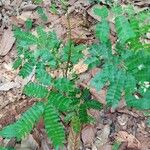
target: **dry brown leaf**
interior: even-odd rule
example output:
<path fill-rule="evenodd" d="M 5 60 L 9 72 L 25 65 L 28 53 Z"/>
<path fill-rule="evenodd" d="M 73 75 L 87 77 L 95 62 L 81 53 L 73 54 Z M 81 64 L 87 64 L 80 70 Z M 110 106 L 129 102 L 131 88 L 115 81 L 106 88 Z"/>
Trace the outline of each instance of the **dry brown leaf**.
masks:
<path fill-rule="evenodd" d="M 13 88 L 17 88 L 20 87 L 20 84 L 16 82 L 8 82 L 1 85 L 0 83 L 0 91 L 7 91 Z"/>
<path fill-rule="evenodd" d="M 90 126 L 86 126 L 82 131 L 82 136 L 81 134 L 82 140 L 85 146 L 91 146 L 93 143 L 95 135 L 95 131 L 93 126 L 89 125 Z"/>
<path fill-rule="evenodd" d="M 71 127 L 70 130 L 68 138 L 68 145 L 67 146 L 68 150 L 78 150 L 80 146 L 80 134 L 79 133 L 75 133 Z"/>
<path fill-rule="evenodd" d="M 117 135 L 116 139 L 121 142 L 127 142 L 128 143 L 128 147 L 133 148 L 141 149 L 139 148 L 141 148 L 141 144 L 137 138 L 131 134 L 130 134 L 125 131 L 119 131 L 117 134 Z"/>
<path fill-rule="evenodd" d="M 79 60 L 79 63 L 75 65 L 74 66 L 73 70 L 74 70 L 76 74 L 80 74 L 86 72 L 88 68 L 88 65 L 86 63 L 85 65 L 82 59 L 80 62 Z"/>
<path fill-rule="evenodd" d="M 3 33 L 2 39 L 0 43 L 0 56 L 5 56 L 11 49 L 15 41 L 15 39 L 12 31 L 10 30 L 12 29 L 6 29 L 8 30 L 4 30 L 4 35 Z"/>
<path fill-rule="evenodd" d="M 30 19 L 32 15 L 32 11 L 28 11 L 24 12 L 24 10 L 20 16 L 17 16 L 17 19 L 19 20 L 26 21 L 29 17 Z"/>
<path fill-rule="evenodd" d="M 112 145 L 106 144 L 105 145 L 98 147 L 97 150 L 112 150 Z"/>
<path fill-rule="evenodd" d="M 97 138 L 95 142 L 95 144 L 98 148 L 99 147 L 107 143 L 108 141 L 109 136 L 110 132 L 110 126 L 109 125 L 105 125 L 102 130 L 98 131 L 97 134 Z"/>

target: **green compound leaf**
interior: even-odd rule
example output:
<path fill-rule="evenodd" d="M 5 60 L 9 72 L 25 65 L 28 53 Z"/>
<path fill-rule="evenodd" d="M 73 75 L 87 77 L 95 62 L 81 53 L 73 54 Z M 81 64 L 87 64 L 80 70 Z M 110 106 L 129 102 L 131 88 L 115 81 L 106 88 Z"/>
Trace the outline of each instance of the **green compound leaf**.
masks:
<path fill-rule="evenodd" d="M 73 127 L 74 132 L 79 133 L 81 129 L 81 124 L 79 116 L 74 115 L 72 118 L 71 123 L 72 129 Z"/>
<path fill-rule="evenodd" d="M 123 72 L 118 72 L 116 75 L 116 77 L 115 82 L 111 83 L 107 92 L 106 101 L 107 101 L 107 105 L 110 106 L 114 107 L 115 109 L 118 105 L 118 103 L 121 97 L 122 92 L 124 88 L 125 76 Z"/>
<path fill-rule="evenodd" d="M 27 19 L 25 23 L 25 26 L 27 31 L 31 30 L 32 26 L 32 20 L 31 19 Z"/>
<path fill-rule="evenodd" d="M 108 15 L 108 11 L 107 7 L 103 6 L 105 7 L 99 8 L 95 7 L 94 9 L 94 13 L 98 16 L 100 16 L 102 18 L 106 18 Z"/>
<path fill-rule="evenodd" d="M 44 111 L 44 107 L 43 103 L 40 102 L 34 105 L 25 112 L 17 122 L 6 127 L 1 131 L 0 132 L 0 136 L 7 138 L 17 138 L 17 140 L 22 140 L 20 139 L 24 137 L 29 133 L 30 133 L 32 129 L 35 124 L 40 118 L 42 115 Z"/>
<path fill-rule="evenodd" d="M 22 64 L 22 59 L 19 57 L 18 57 L 13 64 L 13 69 L 15 69 L 19 68 Z"/>
<path fill-rule="evenodd" d="M 46 98 L 48 94 L 48 90 L 43 86 L 36 83 L 31 83 L 33 82 L 29 83 L 24 87 L 24 93 L 30 97 L 41 98 Z"/>
<path fill-rule="evenodd" d="M 60 122 L 59 114 L 55 107 L 53 106 L 49 103 L 45 106 L 44 120 L 46 131 L 48 135 L 49 138 L 52 142 L 55 147 L 62 146 L 64 144 L 65 138 L 65 134 L 63 125 Z"/>
<path fill-rule="evenodd" d="M 86 100 L 84 104 L 86 105 L 87 109 L 94 109 L 101 110 L 102 108 L 102 104 L 100 103 L 96 100 L 88 100 L 87 102 Z"/>
<path fill-rule="evenodd" d="M 139 99 L 134 98 L 136 97 L 130 96 L 130 100 L 127 101 L 127 105 L 131 107 L 133 107 L 140 110 L 149 110 L 150 108 L 150 98 L 149 100 L 150 96 L 150 90 L 148 90 L 143 96 L 143 98 Z"/>
<path fill-rule="evenodd" d="M 71 105 L 74 100 L 73 100 L 62 95 L 58 93 L 54 92 L 50 92 L 48 99 L 49 103 L 56 107 L 59 111 L 64 111 L 62 112 L 68 111 L 73 109 L 73 106 Z"/>
<path fill-rule="evenodd" d="M 87 112 L 87 108 L 85 104 L 81 104 L 79 110 L 79 118 L 81 123 L 83 123 L 83 124 L 88 122 L 89 120 Z"/>
<path fill-rule="evenodd" d="M 39 68 L 41 69 L 36 69 L 36 78 L 41 84 L 49 86 L 50 84 L 51 86 L 51 81 L 52 79 L 50 75 L 51 74 L 47 74 L 49 73 L 45 70 L 43 69 L 45 68 Z"/>
<path fill-rule="evenodd" d="M 19 71 L 19 76 L 22 76 L 23 78 L 25 78 L 31 74 L 34 68 L 34 64 L 31 62 L 29 63 L 29 62 L 27 62 L 23 65 L 22 68 L 20 69 L 20 71 Z M 18 65 L 18 64 L 15 64 L 15 67 L 17 67 L 16 65 Z M 18 62 L 17 62 L 18 63 Z M 20 63 L 20 62 L 19 63 Z"/>
<path fill-rule="evenodd" d="M 44 9 L 40 7 L 38 7 L 37 10 L 37 12 L 42 20 L 45 21 L 49 20 L 48 19 L 47 15 L 46 14 Z"/>
<path fill-rule="evenodd" d="M 96 25 L 96 28 L 95 33 L 96 31 L 96 36 L 102 43 L 106 43 L 109 39 L 110 29 L 109 24 L 107 20 L 102 20 L 102 22 L 101 22 Z"/>
<path fill-rule="evenodd" d="M 59 78 L 55 80 L 54 83 L 54 87 L 59 91 L 62 93 L 66 93 L 69 94 L 69 93 L 74 91 L 75 90 L 75 86 L 74 86 L 73 82 L 72 82 L 66 78 Z"/>
<path fill-rule="evenodd" d="M 25 44 L 30 45 L 36 45 L 37 43 L 37 37 L 32 34 L 31 32 L 27 32 L 23 31 L 19 28 L 17 28 L 14 32 L 14 34 L 17 39 Z"/>
<path fill-rule="evenodd" d="M 119 16 L 115 18 L 115 26 L 118 34 L 119 40 L 123 43 L 127 42 L 128 40 L 134 38 L 136 35 L 130 25 L 130 24 L 125 16 Z"/>
<path fill-rule="evenodd" d="M 90 82 L 92 87 L 96 88 L 97 92 L 98 91 L 102 88 L 103 88 L 107 81 L 108 81 L 108 77 L 105 71 L 100 72 L 102 71 L 99 72 L 97 73 L 91 81 L 92 82 Z"/>

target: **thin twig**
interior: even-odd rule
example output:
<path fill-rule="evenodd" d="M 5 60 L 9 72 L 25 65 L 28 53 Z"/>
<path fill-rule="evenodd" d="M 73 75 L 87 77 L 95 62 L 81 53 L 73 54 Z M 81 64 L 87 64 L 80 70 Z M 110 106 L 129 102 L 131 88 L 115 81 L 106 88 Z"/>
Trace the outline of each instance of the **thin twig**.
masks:
<path fill-rule="evenodd" d="M 71 30 L 70 17 L 68 13 L 67 14 L 68 29 L 68 36 L 69 44 L 68 57 L 66 68 L 65 73 L 66 79 L 68 75 L 68 71 L 71 58 L 71 51 L 72 53 L 71 46 Z"/>

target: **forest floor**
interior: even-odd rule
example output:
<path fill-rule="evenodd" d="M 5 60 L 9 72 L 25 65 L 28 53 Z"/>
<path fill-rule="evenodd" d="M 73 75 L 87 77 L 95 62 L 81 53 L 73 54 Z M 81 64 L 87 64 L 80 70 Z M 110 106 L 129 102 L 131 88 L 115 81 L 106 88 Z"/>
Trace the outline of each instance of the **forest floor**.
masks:
<path fill-rule="evenodd" d="M 65 42 L 67 39 L 67 32 L 68 26 L 65 12 L 59 2 L 56 2 L 57 10 L 56 14 L 50 12 L 51 0 L 46 0 L 40 5 L 45 8 L 48 18 L 47 22 L 43 22 L 38 15 L 36 9 L 39 6 L 28 0 L 0 0 L 0 129 L 18 119 L 21 114 L 35 102 L 35 99 L 30 99 L 22 94 L 22 86 L 26 81 L 22 79 L 18 76 L 18 70 L 12 70 L 12 64 L 16 57 L 16 50 L 15 39 L 12 30 L 13 24 L 24 28 L 25 22 L 29 17 L 32 20 L 34 25 L 45 25 L 47 30 L 54 30 L 57 34 L 57 36 Z M 81 141 L 80 150 L 111 150 L 117 150 L 117 145 L 120 144 L 119 150 L 150 150 L 150 126 L 147 125 L 147 118 L 142 111 L 127 108 L 123 100 L 122 99 L 116 111 L 95 111 L 91 110 L 90 113 L 95 117 L 97 121 L 95 125 L 89 125 L 84 127 L 80 137 Z M 93 6 L 86 0 L 69 0 L 68 10 L 70 17 L 72 36 L 72 38 L 76 44 L 83 43 L 89 45 L 95 42 L 94 31 L 95 24 L 99 20 L 92 11 Z M 13 143 L 13 142 L 0 137 L 0 145 L 14 144 L 17 149 L 35 150 L 33 149 L 49 150 L 49 142 L 43 130 L 43 125 L 39 123 L 30 135 L 19 143 Z M 80 77 L 80 83 L 82 86 L 86 86 L 95 73 L 99 70 L 98 68 L 88 72 L 86 65 L 81 62 L 75 67 Z M 147 9 L 150 5 L 150 1 L 143 0 L 139 1 L 129 0 L 120 0 L 120 5 L 125 5 L 128 3 L 135 6 L 139 10 Z M 91 95 L 96 98 L 102 103 L 105 103 L 106 90 L 104 89 L 98 92 L 94 89 L 91 89 Z M 116 42 L 117 38 L 113 29 L 113 25 L 112 23 L 111 42 Z M 102 1 L 101 6 L 106 3 Z M 116 146 L 113 146 L 115 142 Z M 67 145 L 65 149 L 67 149 Z"/>

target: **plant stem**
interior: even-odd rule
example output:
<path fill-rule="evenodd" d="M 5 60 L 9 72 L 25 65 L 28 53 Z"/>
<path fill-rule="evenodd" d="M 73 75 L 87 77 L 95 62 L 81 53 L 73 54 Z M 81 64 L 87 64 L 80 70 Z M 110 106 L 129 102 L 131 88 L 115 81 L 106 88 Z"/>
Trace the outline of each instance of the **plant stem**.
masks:
<path fill-rule="evenodd" d="M 71 41 L 71 30 L 70 17 L 68 13 L 67 12 L 67 16 L 68 28 L 68 37 L 69 45 L 68 54 L 68 58 L 65 72 L 66 79 L 68 75 L 68 71 L 71 57 L 72 50 L 71 49 L 71 44 L 72 46 Z"/>

